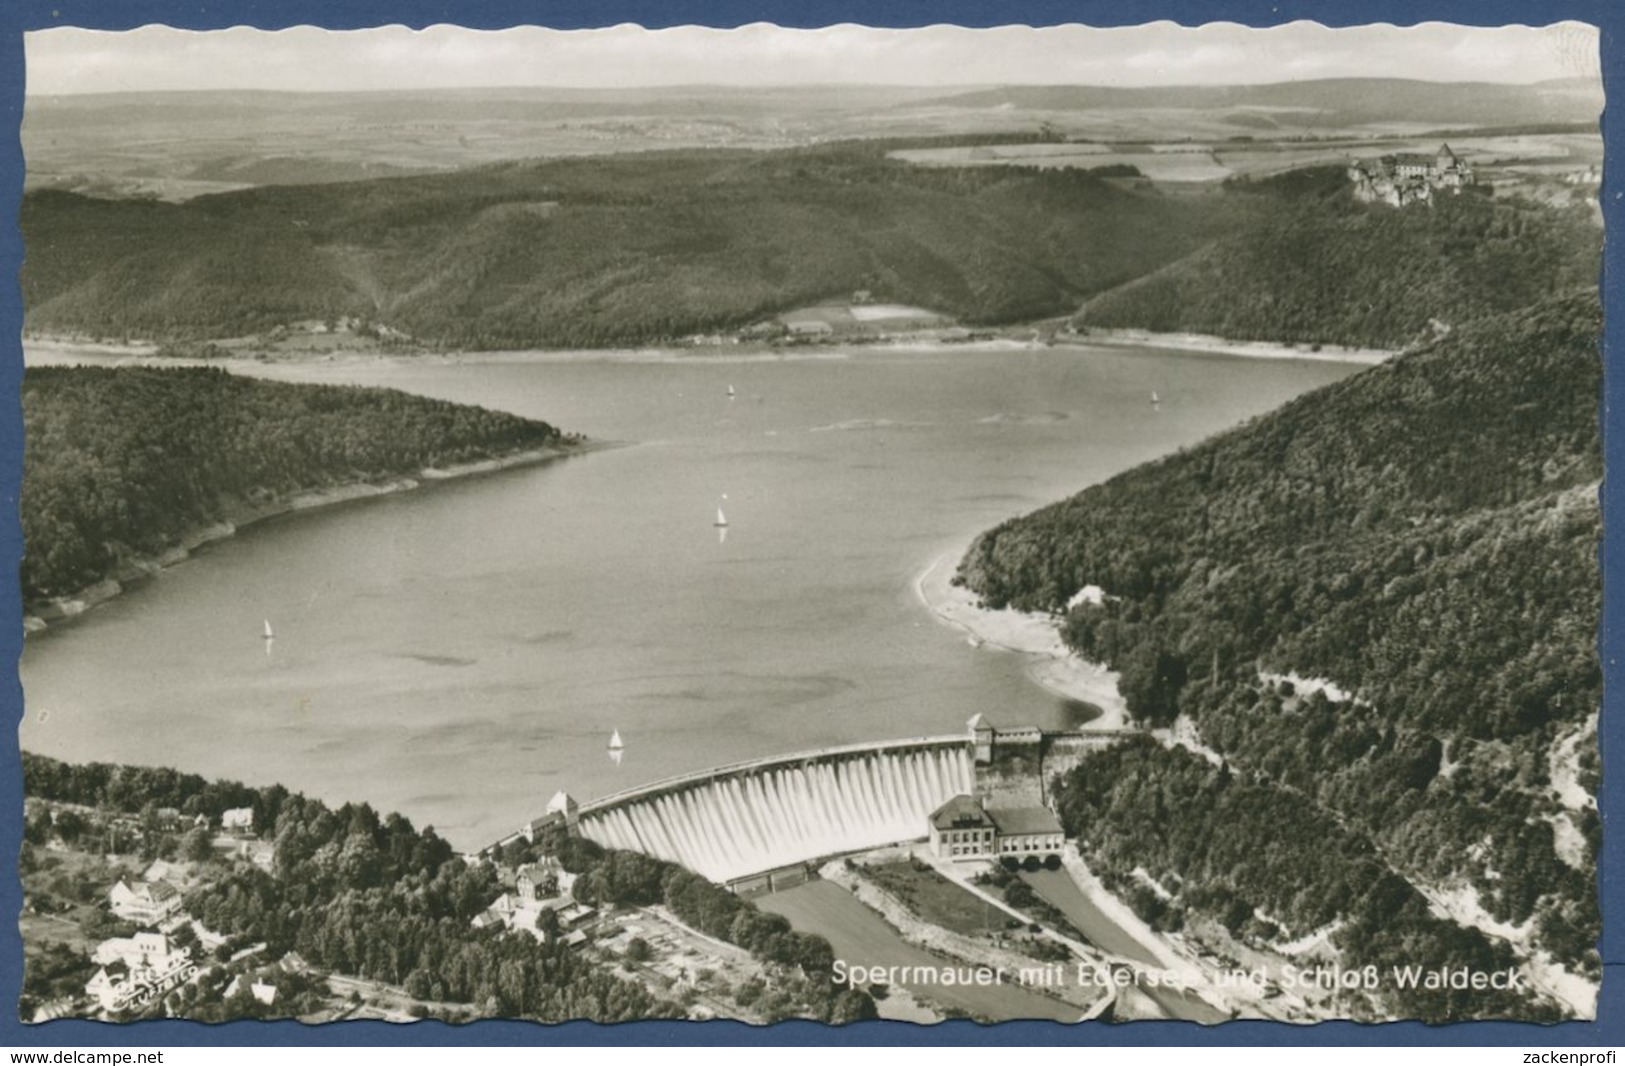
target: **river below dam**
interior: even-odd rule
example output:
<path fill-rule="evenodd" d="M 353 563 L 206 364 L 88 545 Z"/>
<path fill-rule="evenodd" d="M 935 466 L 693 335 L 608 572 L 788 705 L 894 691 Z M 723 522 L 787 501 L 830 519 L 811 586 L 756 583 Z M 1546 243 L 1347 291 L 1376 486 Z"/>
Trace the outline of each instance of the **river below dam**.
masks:
<path fill-rule="evenodd" d="M 258 784 L 278 782 L 333 803 L 359 800 L 433 826 L 457 847 L 474 849 L 515 830 L 561 788 L 583 800 L 670 775 L 765 755 L 867 740 L 955 732 L 978 711 L 999 725 L 1068 726 L 1089 713 L 1030 682 L 1022 657 L 974 647 L 918 604 L 912 584 L 924 567 L 984 529 L 1219 431 L 1360 368 L 1337 363 L 1239 359 L 1141 349 L 989 347 L 811 349 L 788 353 L 632 352 L 342 358 L 331 362 L 240 364 L 234 369 L 280 380 L 376 385 L 533 416 L 620 447 L 263 521 L 70 622 L 29 636 L 22 660 L 24 749 L 61 758 L 161 765 Z M 29 363 L 117 360 L 52 351 Z M 626 743 L 618 761 L 605 748 L 614 730 Z"/>

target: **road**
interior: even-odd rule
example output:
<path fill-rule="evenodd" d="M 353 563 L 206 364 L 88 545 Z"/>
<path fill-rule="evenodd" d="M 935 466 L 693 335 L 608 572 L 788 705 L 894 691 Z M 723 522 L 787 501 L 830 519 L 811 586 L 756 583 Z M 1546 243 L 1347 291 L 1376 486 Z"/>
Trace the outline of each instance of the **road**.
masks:
<path fill-rule="evenodd" d="M 1158 970 L 1162 967 L 1151 951 L 1116 923 L 1090 900 L 1067 871 L 1063 869 L 1019 874 L 1039 896 L 1063 913 L 1088 941 L 1104 951 Z M 1229 1016 L 1193 994 L 1165 987 L 1141 983 L 1138 989 L 1154 1002 L 1170 1018 L 1211 1024 L 1229 1020 Z"/>
<path fill-rule="evenodd" d="M 796 930 L 824 936 L 832 946 L 836 958 L 850 965 L 873 966 L 946 967 L 948 962 L 904 940 L 876 914 L 844 888 L 832 882 L 819 880 L 756 898 L 758 908 L 785 916 Z M 899 985 L 932 1002 L 993 1020 L 1042 1019 L 1071 1022 L 1079 1020 L 1083 1009 L 1012 984 L 968 985 L 899 981 Z"/>

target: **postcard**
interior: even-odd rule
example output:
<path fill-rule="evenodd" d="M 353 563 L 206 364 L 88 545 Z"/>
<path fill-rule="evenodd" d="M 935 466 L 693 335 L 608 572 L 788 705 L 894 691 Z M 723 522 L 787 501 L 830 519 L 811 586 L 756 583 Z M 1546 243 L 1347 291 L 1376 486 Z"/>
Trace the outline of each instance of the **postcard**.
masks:
<path fill-rule="evenodd" d="M 20 979 L 14 1036 L 59 1041 L 84 1019 L 102 1041 L 172 1023 L 283 1019 L 318 1044 L 366 1021 L 451 1023 L 474 1041 L 489 1022 L 743 1021 L 767 1043 L 783 1023 L 1061 1022 L 1080 1044 L 1116 1024 L 1271 1022 L 1594 1022 L 1602 979 L 1601 790 L 1603 30 L 1562 17 L 1540 24 L 830 26 L 111 26 L 62 20 L 23 32 L 21 291 Z"/>

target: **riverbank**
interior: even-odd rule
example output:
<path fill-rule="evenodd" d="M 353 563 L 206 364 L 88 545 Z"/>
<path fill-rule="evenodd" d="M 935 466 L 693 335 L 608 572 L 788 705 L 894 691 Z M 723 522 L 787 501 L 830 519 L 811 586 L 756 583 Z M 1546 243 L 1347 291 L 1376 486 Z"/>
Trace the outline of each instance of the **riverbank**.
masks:
<path fill-rule="evenodd" d="M 1161 333 L 1143 330 L 1092 328 L 1076 335 L 1076 342 L 1095 345 L 1150 348 L 1249 358 L 1322 361 L 1368 365 L 1379 364 L 1400 353 L 1391 350 L 1359 348 L 1330 344 L 1301 344 L 1261 341 L 1244 341 L 1193 333 Z"/>
<path fill-rule="evenodd" d="M 443 365 L 516 361 L 571 361 L 668 362 L 696 359 L 718 362 L 779 362 L 852 357 L 850 349 L 889 352 L 1030 352 L 1062 347 L 1131 347 L 1259 359 L 1320 361 L 1375 366 L 1399 352 L 1341 345 L 1237 340 L 1195 333 L 1093 328 L 1074 333 L 1055 333 L 1041 341 L 1029 327 L 1004 327 L 972 340 L 934 336 L 912 331 L 829 338 L 810 343 L 776 343 L 752 339 L 731 344 L 652 344 L 598 348 L 497 349 L 478 351 L 448 351 L 430 347 L 414 349 L 368 344 L 310 347 L 246 346 L 238 339 L 224 341 L 223 354 L 210 358 L 158 355 L 160 346 L 150 342 L 117 343 L 43 334 L 24 337 L 25 364 L 63 362 L 78 356 L 162 366 L 218 366 L 236 370 L 285 364 L 348 363 L 383 361 L 437 362 Z"/>
<path fill-rule="evenodd" d="M 970 645 L 1029 656 L 1028 676 L 1051 693 L 1097 707 L 1102 714 L 1077 728 L 1085 730 L 1114 730 L 1130 726 L 1127 704 L 1118 689 L 1118 675 L 1104 666 L 1078 658 L 1061 640 L 1058 620 L 1052 615 L 1008 609 L 992 610 L 983 607 L 973 591 L 953 583 L 958 555 L 951 552 L 939 555 L 913 582 L 916 596 L 941 622 L 966 634 Z"/>
<path fill-rule="evenodd" d="M 127 587 L 148 579 L 189 559 L 194 552 L 209 544 L 235 535 L 238 530 L 277 516 L 418 489 L 424 485 L 487 474 L 520 466 L 527 466 L 580 455 L 616 446 L 605 442 L 582 442 L 547 446 L 483 460 L 440 467 L 426 467 L 416 472 L 379 481 L 359 482 L 297 492 L 261 503 L 243 503 L 230 509 L 221 520 L 183 536 L 179 542 L 155 554 L 141 555 L 123 561 L 111 575 L 71 594 L 25 604 L 23 620 L 25 635 L 71 620 L 123 593 Z"/>

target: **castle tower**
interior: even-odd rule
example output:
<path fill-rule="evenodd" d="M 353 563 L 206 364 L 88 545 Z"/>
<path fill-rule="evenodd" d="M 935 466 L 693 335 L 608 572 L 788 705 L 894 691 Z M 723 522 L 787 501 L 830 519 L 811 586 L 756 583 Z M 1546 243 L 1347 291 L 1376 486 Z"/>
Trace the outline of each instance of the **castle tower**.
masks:
<path fill-rule="evenodd" d="M 966 723 L 973 742 L 974 750 L 974 764 L 979 765 L 986 765 L 992 762 L 992 754 L 995 737 L 995 730 L 985 719 L 982 714 L 977 713 Z"/>
<path fill-rule="evenodd" d="M 574 834 L 579 822 L 579 805 L 567 792 L 558 791 L 549 802 L 546 809 L 548 814 L 562 814 L 567 828 Z"/>

